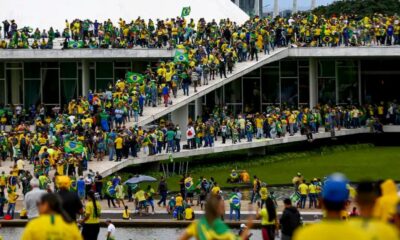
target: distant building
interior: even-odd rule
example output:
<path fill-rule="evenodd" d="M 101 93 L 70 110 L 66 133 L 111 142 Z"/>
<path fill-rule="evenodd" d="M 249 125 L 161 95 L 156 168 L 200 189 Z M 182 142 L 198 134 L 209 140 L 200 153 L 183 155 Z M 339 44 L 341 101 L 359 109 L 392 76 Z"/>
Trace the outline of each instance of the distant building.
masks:
<path fill-rule="evenodd" d="M 237 5 L 245 12 L 249 15 L 257 15 L 261 16 L 263 13 L 262 8 L 263 10 L 263 1 L 261 0 L 230 0 L 233 2 Z"/>

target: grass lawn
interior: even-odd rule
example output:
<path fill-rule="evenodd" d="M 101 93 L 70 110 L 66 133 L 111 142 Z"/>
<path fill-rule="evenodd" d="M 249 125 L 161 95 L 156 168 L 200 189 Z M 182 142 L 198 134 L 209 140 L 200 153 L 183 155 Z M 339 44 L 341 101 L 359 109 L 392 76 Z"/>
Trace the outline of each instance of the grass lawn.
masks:
<path fill-rule="evenodd" d="M 399 174 L 400 164 L 400 147 L 376 147 L 368 145 L 360 146 L 354 145 L 349 146 L 340 146 L 333 149 L 328 148 L 318 151 L 294 153 L 284 153 L 271 156 L 257 157 L 248 159 L 210 164 L 208 163 L 203 166 L 197 165 L 191 168 L 189 164 L 189 171 L 194 179 L 196 179 L 201 176 L 208 178 L 212 176 L 223 187 L 232 187 L 226 181 L 232 168 L 242 169 L 246 169 L 251 176 L 256 175 L 264 182 L 271 184 L 284 184 L 291 183 L 291 179 L 297 172 L 301 172 L 307 180 L 316 177 L 322 178 L 334 172 L 343 172 L 351 181 L 370 180 L 376 180 L 388 178 L 392 178 L 396 180 L 400 180 Z M 178 183 L 180 176 L 173 176 L 168 178 L 169 189 L 176 192 L 179 188 Z M 161 175 L 161 173 L 146 173 L 154 176 Z M 124 178 L 127 177 L 126 173 L 120 175 Z"/>

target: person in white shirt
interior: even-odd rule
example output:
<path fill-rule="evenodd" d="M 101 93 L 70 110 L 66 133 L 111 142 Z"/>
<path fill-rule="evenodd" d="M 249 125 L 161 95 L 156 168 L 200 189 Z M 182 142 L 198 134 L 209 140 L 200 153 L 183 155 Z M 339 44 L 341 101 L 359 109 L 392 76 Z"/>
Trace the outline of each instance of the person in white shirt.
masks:
<path fill-rule="evenodd" d="M 106 220 L 107 227 L 107 231 L 106 240 L 115 240 L 115 231 L 116 229 L 114 225 L 113 225 L 111 220 L 109 219 Z"/>
<path fill-rule="evenodd" d="M 37 178 L 33 178 L 32 180 L 31 178 L 30 184 L 32 188 L 32 190 L 27 193 L 26 193 L 23 204 L 25 209 L 27 210 L 27 215 L 28 219 L 32 219 L 38 217 L 39 215 L 37 205 L 42 196 L 48 192 L 44 190 L 39 189 L 39 181 Z"/>

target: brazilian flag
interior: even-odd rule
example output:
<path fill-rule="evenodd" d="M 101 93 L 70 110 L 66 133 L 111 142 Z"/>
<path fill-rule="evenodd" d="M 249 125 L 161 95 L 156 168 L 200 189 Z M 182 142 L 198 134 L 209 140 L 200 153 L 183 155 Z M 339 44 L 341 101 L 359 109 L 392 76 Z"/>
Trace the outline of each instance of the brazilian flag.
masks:
<path fill-rule="evenodd" d="M 135 84 L 137 83 L 142 84 L 144 80 L 144 76 L 142 74 L 131 72 L 127 72 L 126 75 L 126 79 L 128 83 L 135 83 Z"/>
<path fill-rule="evenodd" d="M 175 54 L 174 58 L 174 62 L 187 62 L 185 63 L 189 62 L 188 56 L 189 55 L 180 51 L 176 51 Z"/>
<path fill-rule="evenodd" d="M 183 7 L 181 14 L 181 17 L 184 17 L 190 15 L 191 9 L 191 7 Z"/>
<path fill-rule="evenodd" d="M 78 41 L 70 40 L 68 43 L 68 48 L 76 49 L 77 48 L 83 48 L 84 44 L 82 40 Z"/>
<path fill-rule="evenodd" d="M 82 142 L 76 141 L 66 141 L 64 145 L 64 149 L 66 153 L 80 153 L 84 152 L 84 148 Z"/>

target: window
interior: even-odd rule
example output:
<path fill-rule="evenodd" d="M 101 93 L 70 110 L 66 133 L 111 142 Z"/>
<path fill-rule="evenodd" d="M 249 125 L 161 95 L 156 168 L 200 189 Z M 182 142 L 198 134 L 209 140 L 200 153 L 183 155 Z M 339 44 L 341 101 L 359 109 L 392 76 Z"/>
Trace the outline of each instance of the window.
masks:
<path fill-rule="evenodd" d="M 318 93 L 319 97 L 318 99 L 319 103 L 326 104 L 336 104 L 336 93 L 335 78 L 319 78 L 318 81 Z"/>
<path fill-rule="evenodd" d="M 298 102 L 298 78 L 281 78 L 281 103 L 282 105 L 291 106 L 297 106 Z"/>
<path fill-rule="evenodd" d="M 321 60 L 319 61 L 318 62 L 318 76 L 321 77 L 335 77 L 335 61 L 333 60 Z"/>
<path fill-rule="evenodd" d="M 42 69 L 42 85 L 43 99 L 43 103 L 48 104 L 59 104 L 59 89 L 60 91 L 59 82 L 59 69 Z"/>
<path fill-rule="evenodd" d="M 39 80 L 25 80 L 24 85 L 24 93 L 25 91 L 24 101 L 25 107 L 28 107 L 32 105 L 37 105 L 41 103 L 41 91 L 40 87 L 41 85 L 41 81 Z"/>
<path fill-rule="evenodd" d="M 242 94 L 241 78 L 239 78 L 225 85 L 225 99 L 226 103 L 242 103 Z"/>
<path fill-rule="evenodd" d="M 281 61 L 280 65 L 281 73 L 281 77 L 297 77 L 298 73 L 297 65 L 297 61 L 295 60 L 283 60 L 285 61 Z"/>
<path fill-rule="evenodd" d="M 29 78 L 30 79 L 34 78 L 39 79 L 41 78 L 41 72 L 40 74 L 41 69 L 41 65 L 40 62 L 25 62 L 24 65 L 24 77 L 25 79 Z"/>
<path fill-rule="evenodd" d="M 305 104 L 309 104 L 309 69 L 307 68 L 300 68 L 299 77 L 299 103 Z"/>
<path fill-rule="evenodd" d="M 260 89 L 260 79 L 248 78 L 243 78 L 243 93 L 244 97 L 243 101 L 244 103 L 244 112 L 247 113 L 259 112 L 261 108 L 260 107 L 261 101 L 260 96 L 261 98 Z"/>
<path fill-rule="evenodd" d="M 112 79 L 113 77 L 113 63 L 111 62 L 96 62 L 96 78 L 108 78 Z"/>
<path fill-rule="evenodd" d="M 262 103 L 269 103 L 278 104 L 280 103 L 279 90 L 279 68 L 263 68 L 262 71 Z"/>
<path fill-rule="evenodd" d="M 60 77 L 63 78 L 77 78 L 77 63 L 75 62 L 61 62 L 60 65 Z"/>
<path fill-rule="evenodd" d="M 350 65 L 350 67 L 338 67 L 338 73 L 337 77 L 338 85 L 339 100 L 338 98 L 339 103 L 357 103 L 358 101 L 358 86 L 359 88 L 358 79 L 358 67 L 353 65 L 354 66 Z M 357 61 L 353 61 L 351 62 L 355 62 Z"/>

